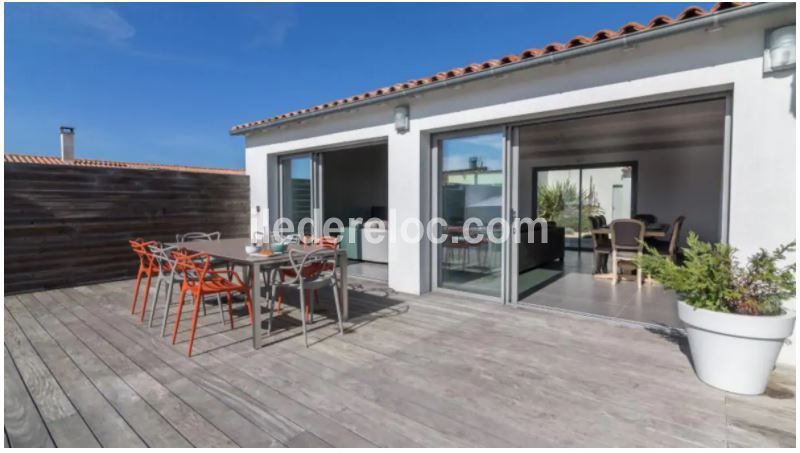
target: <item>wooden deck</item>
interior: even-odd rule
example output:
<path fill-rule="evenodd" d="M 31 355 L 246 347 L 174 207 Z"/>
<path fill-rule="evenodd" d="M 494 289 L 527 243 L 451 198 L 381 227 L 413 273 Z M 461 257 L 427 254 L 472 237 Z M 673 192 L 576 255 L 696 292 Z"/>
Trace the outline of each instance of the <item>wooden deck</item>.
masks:
<path fill-rule="evenodd" d="M 234 331 L 222 326 L 212 303 L 198 331 L 194 358 L 186 358 L 186 321 L 175 346 L 129 314 L 130 281 L 5 297 L 5 444 L 13 446 L 375 446 L 795 446 L 795 369 L 778 369 L 766 395 L 752 398 L 727 394 L 700 383 L 695 376 L 678 340 L 659 332 L 564 314 L 513 308 L 439 295 L 416 297 L 397 294 L 364 281 L 351 292 L 351 316 L 345 336 L 336 335 L 333 323 L 321 314 L 315 322 L 309 350 L 303 346 L 296 309 L 287 309 L 277 320 L 276 331 L 259 351 L 252 351 L 246 314 L 239 305 Z"/>

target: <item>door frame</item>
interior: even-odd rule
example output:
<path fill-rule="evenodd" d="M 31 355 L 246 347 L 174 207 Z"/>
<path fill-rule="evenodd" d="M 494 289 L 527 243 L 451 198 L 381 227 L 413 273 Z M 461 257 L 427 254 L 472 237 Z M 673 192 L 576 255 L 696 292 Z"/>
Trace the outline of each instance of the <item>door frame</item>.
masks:
<path fill-rule="evenodd" d="M 435 134 L 431 135 L 430 172 L 430 219 L 439 217 L 442 208 L 440 195 L 441 181 L 440 169 L 442 164 L 441 144 L 443 140 L 492 134 L 500 134 L 503 141 L 502 169 L 503 181 L 503 187 L 501 193 L 501 217 L 507 221 L 518 212 L 518 206 L 511 207 L 512 200 L 516 200 L 518 191 L 512 191 L 511 185 L 516 184 L 518 180 L 515 162 L 519 161 L 510 155 L 513 151 L 512 142 L 512 129 L 506 125 L 485 127 L 473 128 Z M 501 247 L 501 273 L 500 296 L 493 296 L 471 293 L 461 290 L 443 287 L 439 285 L 441 270 L 439 260 L 440 244 L 430 244 L 430 275 L 431 291 L 441 292 L 445 294 L 460 295 L 469 294 L 471 297 L 495 302 L 510 303 L 510 299 L 513 273 L 509 272 L 509 265 L 512 259 L 510 243 L 514 234 L 512 230 Z"/>

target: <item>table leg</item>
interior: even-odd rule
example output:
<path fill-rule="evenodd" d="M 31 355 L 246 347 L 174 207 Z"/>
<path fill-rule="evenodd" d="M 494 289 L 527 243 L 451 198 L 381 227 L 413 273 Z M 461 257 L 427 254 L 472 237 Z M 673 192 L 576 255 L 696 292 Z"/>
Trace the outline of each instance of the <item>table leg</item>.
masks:
<path fill-rule="evenodd" d="M 253 316 L 252 330 L 253 344 L 254 349 L 259 349 L 261 346 L 261 309 L 262 305 L 261 294 L 261 284 L 259 276 L 258 264 L 252 264 L 250 267 L 250 276 Z"/>
<path fill-rule="evenodd" d="M 339 255 L 339 263 L 341 279 L 340 284 L 340 291 L 342 307 L 342 317 L 345 321 L 349 319 L 348 280 L 348 269 L 347 271 L 348 262 L 347 255 L 343 253 Z"/>

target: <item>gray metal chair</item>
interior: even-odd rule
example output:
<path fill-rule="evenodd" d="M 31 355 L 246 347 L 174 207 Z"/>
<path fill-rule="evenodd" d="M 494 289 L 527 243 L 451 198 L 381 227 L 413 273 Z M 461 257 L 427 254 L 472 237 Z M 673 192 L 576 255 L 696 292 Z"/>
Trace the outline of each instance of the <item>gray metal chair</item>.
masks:
<path fill-rule="evenodd" d="M 209 233 L 203 232 L 190 232 L 188 233 L 180 234 L 176 234 L 176 242 L 180 243 L 197 240 L 218 240 L 222 237 L 220 232 L 213 232 Z"/>
<path fill-rule="evenodd" d="M 612 221 L 610 228 L 611 247 L 612 251 L 611 255 L 613 280 L 615 284 L 619 282 L 619 263 L 632 263 L 634 259 L 642 254 L 644 237 L 646 228 L 644 223 L 640 221 L 631 219 L 621 219 Z M 637 286 L 642 287 L 642 274 L 641 270 L 637 265 L 636 270 Z"/>
<path fill-rule="evenodd" d="M 305 309 L 307 303 L 311 304 L 313 300 L 306 301 L 306 295 L 316 290 L 327 288 L 332 289 L 340 334 L 343 334 L 343 328 L 338 290 L 337 263 L 337 251 L 333 249 L 318 247 L 310 249 L 290 245 L 287 251 L 290 263 L 291 273 L 285 275 L 283 281 L 279 278 L 272 278 L 272 293 L 268 302 L 269 318 L 267 331 L 269 336 L 271 330 L 274 306 L 279 288 L 294 288 L 298 290 L 300 301 L 300 314 L 304 338 L 305 346 L 308 347 L 306 324 Z M 313 322 L 313 310 L 311 310 L 310 322 Z"/>
<path fill-rule="evenodd" d="M 160 293 L 160 288 L 163 283 L 166 287 L 166 302 L 163 315 L 161 333 L 162 338 L 165 334 L 167 320 L 172 299 L 174 284 L 180 285 L 183 280 L 183 273 L 179 271 L 176 261 L 172 255 L 172 251 L 179 248 L 175 246 L 171 247 L 164 247 L 160 244 L 153 244 L 148 247 L 158 264 L 159 272 L 156 283 L 156 292 L 154 293 L 149 320 L 148 327 L 152 327 Z M 224 324 L 224 311 L 222 307 L 222 302 L 220 294 L 216 294 L 219 310 L 221 323 Z M 206 314 L 204 302 L 203 307 L 204 315 Z"/>
<path fill-rule="evenodd" d="M 221 240 L 221 233 L 217 231 L 209 233 L 203 232 L 192 232 L 181 234 L 176 234 L 176 242 L 181 243 L 189 242 L 197 240 Z M 226 261 L 215 257 L 211 257 L 211 266 L 216 269 L 224 266 L 230 275 L 233 270 L 232 265 Z"/>

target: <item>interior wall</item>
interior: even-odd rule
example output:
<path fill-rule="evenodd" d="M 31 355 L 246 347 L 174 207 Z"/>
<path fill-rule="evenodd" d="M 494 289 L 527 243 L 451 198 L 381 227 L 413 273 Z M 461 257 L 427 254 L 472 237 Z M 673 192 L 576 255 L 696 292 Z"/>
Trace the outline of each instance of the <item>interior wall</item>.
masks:
<path fill-rule="evenodd" d="M 638 162 L 636 189 L 636 212 L 655 214 L 661 222 L 667 223 L 681 215 L 686 216 L 682 236 L 683 241 L 688 231 L 696 231 L 702 240 L 719 242 L 721 235 L 720 230 L 723 150 L 721 146 L 685 147 L 671 149 L 631 151 L 617 153 L 607 153 L 588 156 L 567 154 L 557 157 L 537 158 L 520 158 L 520 215 L 535 218 L 533 210 L 533 169 L 537 167 L 627 162 Z M 521 154 L 525 155 L 525 149 L 520 149 Z"/>
<path fill-rule="evenodd" d="M 378 145 L 323 153 L 323 179 L 324 201 L 323 214 L 325 218 L 337 217 L 347 224 L 348 219 L 361 217 L 365 220 L 372 216 L 372 207 L 380 207 L 387 208 L 388 202 L 388 167 L 387 144 Z"/>

